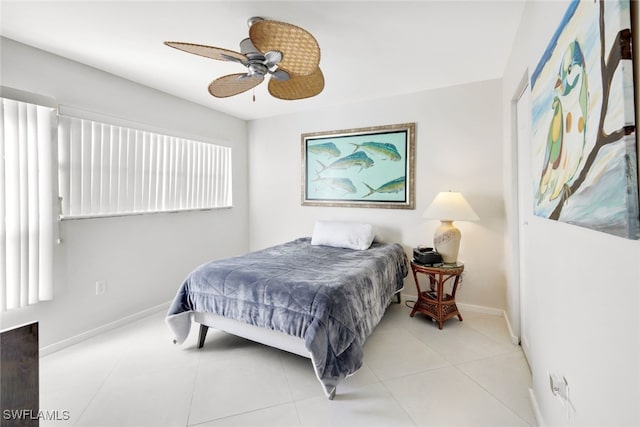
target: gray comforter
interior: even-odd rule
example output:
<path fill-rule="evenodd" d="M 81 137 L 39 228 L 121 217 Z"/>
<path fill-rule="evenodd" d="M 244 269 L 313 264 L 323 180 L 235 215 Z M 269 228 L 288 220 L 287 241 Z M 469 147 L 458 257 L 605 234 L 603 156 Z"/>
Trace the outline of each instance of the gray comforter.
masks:
<path fill-rule="evenodd" d="M 210 312 L 257 326 L 278 331 L 304 339 L 306 347 L 311 354 L 316 374 L 323 385 L 327 394 L 333 393 L 338 382 L 357 371 L 362 365 L 364 341 L 381 319 L 394 294 L 403 287 L 403 278 L 408 274 L 408 262 L 403 249 L 399 244 L 386 244 L 374 243 L 370 249 L 362 251 L 312 245 L 309 238 L 301 238 L 294 241 L 237 257 L 214 261 L 201 265 L 189 275 L 179 289 L 167 315 L 167 322 L 179 343 L 183 343 L 189 333 L 191 321 L 190 312 Z"/>

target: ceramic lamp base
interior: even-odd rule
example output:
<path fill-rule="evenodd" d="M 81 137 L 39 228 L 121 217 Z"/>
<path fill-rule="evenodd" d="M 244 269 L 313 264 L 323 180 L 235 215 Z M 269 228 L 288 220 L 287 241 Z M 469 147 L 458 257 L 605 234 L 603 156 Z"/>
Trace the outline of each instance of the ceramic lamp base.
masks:
<path fill-rule="evenodd" d="M 437 252 L 441 254 L 444 263 L 448 264 L 452 264 L 456 263 L 461 239 L 461 233 L 459 229 L 453 225 L 452 221 L 441 220 L 441 224 L 436 229 L 434 235 L 434 245 Z"/>

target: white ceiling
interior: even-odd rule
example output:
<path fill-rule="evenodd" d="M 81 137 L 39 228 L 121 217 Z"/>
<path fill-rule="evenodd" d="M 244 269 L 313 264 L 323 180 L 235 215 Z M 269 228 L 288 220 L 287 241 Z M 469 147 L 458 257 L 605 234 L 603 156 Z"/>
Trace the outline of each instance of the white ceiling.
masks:
<path fill-rule="evenodd" d="M 71 59 L 243 119 L 255 119 L 441 87 L 501 77 L 522 15 L 524 0 L 487 1 L 483 0 L 413 1 L 172 1 L 1 1 L 1 35 Z M 315 36 L 321 48 L 321 68 L 325 76 L 325 89 L 320 95 L 306 100 L 286 101 L 275 99 L 268 94 L 266 81 L 255 90 L 256 101 L 252 102 L 252 90 L 231 98 L 217 99 L 208 94 L 207 85 L 218 76 L 245 71 L 242 66 L 192 55 L 164 46 L 163 40 L 182 41 L 215 46 L 237 51 L 239 41 L 248 36 L 247 18 L 257 16 L 291 23 L 304 28 Z"/>

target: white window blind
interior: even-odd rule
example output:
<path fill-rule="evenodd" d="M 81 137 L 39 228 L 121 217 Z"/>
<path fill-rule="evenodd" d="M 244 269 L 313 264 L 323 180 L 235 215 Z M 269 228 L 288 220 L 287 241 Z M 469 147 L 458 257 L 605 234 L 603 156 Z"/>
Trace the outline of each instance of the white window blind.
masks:
<path fill-rule="evenodd" d="M 53 243 L 54 216 L 53 211 L 52 128 L 54 117 L 53 109 L 36 105 L 2 98 L 2 110 L 0 116 L 0 311 L 22 307 L 42 301 L 52 299 Z"/>
<path fill-rule="evenodd" d="M 59 182 L 62 218 L 75 218 L 186 210 L 230 207 L 232 202 L 231 179 L 231 148 L 64 115 L 59 115 L 58 133 Z"/>

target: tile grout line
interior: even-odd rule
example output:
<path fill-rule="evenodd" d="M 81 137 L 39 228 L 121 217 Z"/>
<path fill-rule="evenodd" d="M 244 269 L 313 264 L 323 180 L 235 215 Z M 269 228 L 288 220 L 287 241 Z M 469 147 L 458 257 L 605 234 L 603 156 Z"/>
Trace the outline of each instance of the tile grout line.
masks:
<path fill-rule="evenodd" d="M 476 384 L 486 393 L 490 396 L 502 406 L 514 414 L 528 425 L 532 425 L 516 411 L 492 393 L 473 378 L 459 368 L 462 365 L 484 361 L 500 356 L 508 355 L 517 351 L 516 349 L 509 351 L 507 351 L 473 360 L 459 363 L 455 363 L 445 356 L 446 355 L 433 348 L 419 339 L 412 330 L 407 330 L 408 333 L 419 341 L 425 346 L 448 362 L 455 370 L 461 373 Z M 472 329 L 494 343 L 502 346 L 502 343 L 486 333 L 481 329 L 474 327 L 473 324 L 468 324 Z M 438 368 L 432 368 L 421 371 L 419 373 L 433 371 L 446 368 L 447 367 L 442 367 Z M 396 378 L 408 377 L 415 374 L 407 374 Z M 509 342 L 510 345 L 516 347 L 513 343 Z M 518 351 L 522 351 L 521 347 L 518 347 Z M 491 316 L 491 314 L 486 315 Z"/>
<path fill-rule="evenodd" d="M 287 402 L 254 409 L 247 411 L 235 414 L 226 415 L 218 418 L 214 418 L 206 420 L 194 424 L 190 424 L 186 427 L 195 427 L 203 425 L 208 423 L 220 421 L 227 419 L 232 419 L 242 415 L 254 413 L 262 411 L 268 409 L 281 407 L 291 403 L 296 403 L 294 402 Z M 301 421 L 298 425 L 302 426 Z"/>
<path fill-rule="evenodd" d="M 191 392 L 191 398 L 189 404 L 189 408 L 187 414 L 186 420 L 185 427 L 189 427 L 190 425 L 189 423 L 191 415 L 195 393 L 196 383 L 198 379 L 198 375 L 200 372 L 200 365 L 202 356 L 202 352 L 198 352 L 197 355 L 197 366 L 193 381 Z"/>
<path fill-rule="evenodd" d="M 238 413 L 226 415 L 217 418 L 213 418 L 201 421 L 194 424 L 189 424 L 189 420 L 191 416 L 191 407 L 193 403 L 193 399 L 195 394 L 195 383 L 197 379 L 197 374 L 200 370 L 200 359 L 198 362 L 198 367 L 194 381 L 190 406 L 186 427 L 193 427 L 205 424 L 207 423 L 229 419 L 243 415 L 257 412 L 272 408 L 276 408 L 282 406 L 293 403 L 296 410 L 296 414 L 299 424 L 302 426 L 292 392 L 288 376 L 285 374 L 285 378 L 287 383 L 287 387 L 289 391 L 289 401 L 265 406 Z M 282 368 L 284 374 L 285 370 L 284 363 L 281 356 L 278 354 L 278 360 Z M 199 360 L 202 356 L 198 353 Z"/>
<path fill-rule="evenodd" d="M 92 397 L 89 400 L 80 414 L 76 422 L 73 423 L 74 426 L 77 426 L 80 421 L 82 417 L 87 411 L 96 398 L 100 392 L 105 386 L 107 382 L 112 376 L 115 370 L 117 364 L 121 361 L 124 356 L 121 354 L 117 361 L 113 363 L 109 371 L 105 376 L 100 385 L 96 390 Z"/>
<path fill-rule="evenodd" d="M 498 397 L 468 374 L 460 369 L 458 365 L 463 365 L 469 363 L 474 363 L 478 361 L 474 361 L 472 362 L 467 362 L 457 365 L 453 366 L 457 371 L 466 377 L 481 388 L 484 392 L 490 396 L 502 406 L 511 412 L 526 423 L 527 425 L 531 425 L 526 419 L 521 416 L 519 412 L 512 408 L 505 402 L 504 402 Z M 491 359 L 502 355 L 495 355 L 479 360 L 479 361 Z"/>
<path fill-rule="evenodd" d="M 281 364 L 289 392 L 290 398 L 296 413 L 296 417 L 299 426 L 302 426 L 302 421 L 300 417 L 300 413 L 294 397 L 292 386 L 283 357 L 282 355 L 279 355 L 278 358 Z"/>
<path fill-rule="evenodd" d="M 384 388 L 394 401 L 407 417 L 416 427 L 419 426 L 418 422 L 411 415 L 404 406 L 395 396 L 387 386 L 384 382 L 381 382 L 382 387 Z"/>

